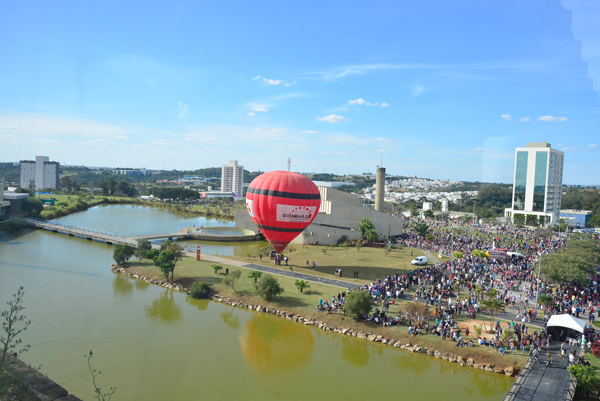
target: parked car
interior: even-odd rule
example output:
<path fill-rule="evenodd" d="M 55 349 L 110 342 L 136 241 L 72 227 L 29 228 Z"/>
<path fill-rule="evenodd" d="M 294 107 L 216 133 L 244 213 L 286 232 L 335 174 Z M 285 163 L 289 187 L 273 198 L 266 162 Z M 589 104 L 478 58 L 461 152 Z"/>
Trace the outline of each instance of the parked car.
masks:
<path fill-rule="evenodd" d="M 428 261 L 428 258 L 425 256 L 419 256 L 412 260 L 411 263 L 413 265 L 427 265 Z"/>

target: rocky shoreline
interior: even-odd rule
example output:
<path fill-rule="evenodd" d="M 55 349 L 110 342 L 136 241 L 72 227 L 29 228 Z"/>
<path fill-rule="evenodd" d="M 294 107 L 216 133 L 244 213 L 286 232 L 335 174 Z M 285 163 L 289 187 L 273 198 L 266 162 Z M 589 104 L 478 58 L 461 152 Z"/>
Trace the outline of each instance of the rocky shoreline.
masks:
<path fill-rule="evenodd" d="M 386 345 L 412 352 L 424 354 L 453 363 L 457 363 L 461 366 L 471 366 L 475 368 L 489 372 L 501 374 L 512 377 L 518 373 L 519 369 L 515 367 L 497 367 L 493 365 L 480 363 L 472 358 L 464 358 L 461 356 L 449 353 L 443 353 L 432 348 L 424 347 L 419 344 L 405 343 L 401 341 L 364 331 L 358 331 L 347 328 L 332 326 L 325 322 L 299 315 L 289 312 L 267 307 L 260 305 L 252 305 L 239 302 L 238 300 L 222 296 L 214 292 L 209 299 L 232 306 L 250 310 L 274 315 L 306 325 L 314 326 L 325 331 L 330 331 L 367 340 L 373 342 L 379 342 Z M 129 277 L 178 291 L 188 293 L 189 288 L 166 281 L 157 280 L 135 273 L 128 272 L 126 268 L 120 267 L 116 265 L 111 265 L 111 270 Z"/>

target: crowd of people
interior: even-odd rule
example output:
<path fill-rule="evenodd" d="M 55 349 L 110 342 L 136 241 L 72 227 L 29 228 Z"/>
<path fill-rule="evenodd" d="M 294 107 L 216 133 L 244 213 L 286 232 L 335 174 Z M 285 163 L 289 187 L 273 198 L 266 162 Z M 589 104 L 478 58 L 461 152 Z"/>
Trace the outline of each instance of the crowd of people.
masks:
<path fill-rule="evenodd" d="M 577 317 L 586 317 L 592 323 L 600 306 L 600 275 L 592 275 L 589 285 L 563 284 L 552 287 L 544 280 L 537 280 L 538 258 L 555 252 L 565 246 L 570 236 L 564 234 L 557 236 L 538 236 L 534 230 L 523 228 L 509 228 L 491 229 L 487 227 L 460 226 L 453 227 L 443 222 L 432 222 L 430 238 L 419 236 L 408 224 L 404 234 L 388 244 L 426 250 L 451 255 L 454 250 L 462 253 L 462 257 L 412 270 L 403 274 L 396 274 L 364 284 L 360 289 L 369 293 L 377 304 L 381 304 L 381 312 L 378 307 L 374 313 L 363 317 L 367 321 L 385 326 L 396 325 L 409 325 L 409 334 L 431 333 L 447 340 L 455 341 L 457 346 L 473 346 L 473 340 L 479 345 L 494 347 L 502 354 L 520 349 L 522 353 L 539 349 L 545 345 L 549 349 L 553 339 L 544 328 L 550 316 L 561 313 L 570 313 Z M 514 308 L 514 319 L 503 327 L 499 320 L 495 324 L 493 338 L 480 337 L 472 340 L 468 338 L 469 331 L 459 328 L 453 317 L 462 314 L 474 319 L 483 312 L 481 303 L 484 297 L 491 294 L 494 299 L 503 301 L 504 309 Z M 388 314 L 389 304 L 406 298 L 408 290 L 413 301 L 422 302 L 434 308 L 433 318 L 411 321 L 399 312 L 394 318 Z M 485 257 L 473 256 L 473 251 L 487 251 L 491 249 L 503 249 L 517 256 L 504 260 L 490 260 Z M 590 323 L 582 335 L 582 347 L 587 347 L 600 339 L 600 334 Z M 330 310 L 344 311 L 345 297 L 333 298 Z M 542 305 L 536 303 L 538 294 L 548 294 L 553 295 L 554 303 Z M 542 308 L 545 316 L 543 323 L 536 320 Z M 503 341 L 503 330 L 510 330 L 512 335 Z"/>

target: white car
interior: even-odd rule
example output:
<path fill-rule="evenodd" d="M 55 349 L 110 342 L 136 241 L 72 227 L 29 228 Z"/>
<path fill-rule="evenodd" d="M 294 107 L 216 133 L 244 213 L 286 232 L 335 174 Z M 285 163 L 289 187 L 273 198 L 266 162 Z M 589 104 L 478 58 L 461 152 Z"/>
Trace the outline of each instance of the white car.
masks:
<path fill-rule="evenodd" d="M 428 258 L 425 256 L 419 256 L 412 260 L 411 263 L 413 265 L 427 265 L 428 261 Z"/>

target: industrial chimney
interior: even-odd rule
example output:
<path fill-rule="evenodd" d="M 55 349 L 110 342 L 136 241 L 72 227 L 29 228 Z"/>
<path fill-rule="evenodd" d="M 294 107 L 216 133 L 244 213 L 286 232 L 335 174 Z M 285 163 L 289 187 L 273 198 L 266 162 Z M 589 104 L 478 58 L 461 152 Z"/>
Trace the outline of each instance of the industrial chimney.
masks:
<path fill-rule="evenodd" d="M 376 183 L 375 206 L 376 211 L 384 212 L 384 205 L 385 187 L 385 183 L 386 169 L 383 167 L 377 167 Z"/>

